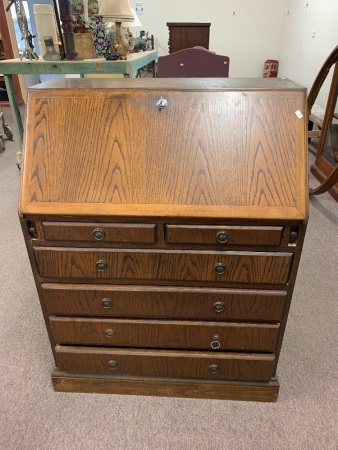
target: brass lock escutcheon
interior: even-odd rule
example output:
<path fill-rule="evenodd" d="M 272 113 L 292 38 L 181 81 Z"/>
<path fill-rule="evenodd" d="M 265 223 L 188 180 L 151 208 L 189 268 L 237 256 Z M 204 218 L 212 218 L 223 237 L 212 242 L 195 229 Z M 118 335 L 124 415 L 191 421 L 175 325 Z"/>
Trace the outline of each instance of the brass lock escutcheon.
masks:
<path fill-rule="evenodd" d="M 168 101 L 165 99 L 161 97 L 157 102 L 156 105 L 157 105 L 159 109 L 163 109 L 167 107 L 168 105 Z"/>
<path fill-rule="evenodd" d="M 223 244 L 228 242 L 230 238 L 230 234 L 226 231 L 222 231 L 224 230 L 220 231 L 216 234 L 216 238 L 217 242 L 221 243 Z"/>
<path fill-rule="evenodd" d="M 106 261 L 102 260 L 98 260 L 96 263 L 96 269 L 101 272 L 105 271 L 108 267 L 108 263 Z"/>
<path fill-rule="evenodd" d="M 225 304 L 224 303 L 220 301 L 216 301 L 213 305 L 213 307 L 214 311 L 218 313 L 224 311 L 225 307 Z"/>
<path fill-rule="evenodd" d="M 103 240 L 105 238 L 106 234 L 104 230 L 100 228 L 95 228 L 92 233 L 94 238 L 94 239 L 99 240 Z"/>
<path fill-rule="evenodd" d="M 219 334 L 213 334 L 211 340 L 211 348 L 214 349 L 219 349 L 221 345 L 220 341 L 221 337 Z"/>
<path fill-rule="evenodd" d="M 107 329 L 105 332 L 105 336 L 108 338 L 111 338 L 115 336 L 115 330 L 111 329 Z"/>
<path fill-rule="evenodd" d="M 219 275 L 224 274 L 226 270 L 226 268 L 225 264 L 221 263 L 216 263 L 214 267 L 214 271 Z"/>
<path fill-rule="evenodd" d="M 118 362 L 115 360 L 110 360 L 108 363 L 108 368 L 111 370 L 116 370 L 118 366 Z"/>
<path fill-rule="evenodd" d="M 112 300 L 109 298 L 104 298 L 101 300 L 101 304 L 104 309 L 108 309 L 112 307 Z"/>
<path fill-rule="evenodd" d="M 209 371 L 214 374 L 218 373 L 220 369 L 219 365 L 215 364 L 211 364 L 209 367 Z"/>

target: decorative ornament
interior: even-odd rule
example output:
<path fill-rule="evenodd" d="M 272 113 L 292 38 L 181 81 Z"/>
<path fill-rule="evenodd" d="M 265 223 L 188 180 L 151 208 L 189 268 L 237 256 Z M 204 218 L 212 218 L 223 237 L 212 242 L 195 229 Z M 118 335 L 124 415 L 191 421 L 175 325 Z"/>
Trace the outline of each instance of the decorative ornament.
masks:
<path fill-rule="evenodd" d="M 22 0 L 10 0 L 9 4 L 6 9 L 6 12 L 8 12 L 13 4 L 15 5 L 15 9 L 17 17 L 18 24 L 21 32 L 21 38 L 25 43 L 25 47 L 20 59 L 24 57 L 28 59 L 40 59 L 34 51 L 33 41 L 32 40 L 35 36 L 32 35 L 28 28 L 28 24 L 25 11 Z"/>
<path fill-rule="evenodd" d="M 126 59 L 129 52 L 129 43 L 126 37 L 124 29 L 122 29 L 121 22 L 117 21 L 115 22 L 116 28 L 112 44 L 114 51 L 118 53 L 121 59 Z"/>
<path fill-rule="evenodd" d="M 99 15 L 96 19 L 95 23 L 92 27 L 93 42 L 97 55 L 103 57 L 110 53 L 110 47 L 112 39 L 112 35 L 111 32 L 107 31 L 106 23 L 102 21 L 104 20 Z"/>
<path fill-rule="evenodd" d="M 66 55 L 66 60 L 75 60 L 79 59 L 75 47 L 74 32 L 73 13 L 71 0 L 58 0 L 60 13 L 60 18 L 62 23 L 62 27 L 65 45 Z"/>

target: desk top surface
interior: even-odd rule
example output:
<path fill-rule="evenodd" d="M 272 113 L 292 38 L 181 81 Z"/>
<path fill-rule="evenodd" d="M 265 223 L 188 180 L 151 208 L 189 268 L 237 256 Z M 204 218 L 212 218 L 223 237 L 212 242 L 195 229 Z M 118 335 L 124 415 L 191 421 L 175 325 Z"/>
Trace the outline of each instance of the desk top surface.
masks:
<path fill-rule="evenodd" d="M 54 95 L 53 90 L 59 91 L 73 89 L 79 90 L 86 89 L 95 89 L 99 95 L 106 95 L 106 89 L 114 89 L 114 93 L 118 89 L 127 90 L 129 93 L 132 90 L 164 90 L 200 91 L 204 91 L 207 93 L 223 91 L 252 91 L 263 92 L 274 91 L 278 91 L 280 96 L 296 95 L 305 94 L 306 88 L 286 78 L 228 78 L 224 77 L 218 78 L 155 78 L 111 79 L 86 79 L 62 78 L 50 80 L 28 88 L 33 91 L 37 90 L 41 91 L 45 91 L 43 95 L 49 96 Z M 64 95 L 61 91 L 57 95 Z"/>

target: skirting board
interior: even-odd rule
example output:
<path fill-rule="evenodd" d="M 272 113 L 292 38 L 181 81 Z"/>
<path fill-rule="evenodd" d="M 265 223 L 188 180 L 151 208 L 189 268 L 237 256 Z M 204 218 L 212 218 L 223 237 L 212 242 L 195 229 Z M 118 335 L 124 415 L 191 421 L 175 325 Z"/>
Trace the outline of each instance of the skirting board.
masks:
<path fill-rule="evenodd" d="M 127 376 L 114 377 L 103 375 L 71 374 L 59 371 L 56 368 L 52 373 L 52 379 L 54 390 L 60 392 L 95 393 L 127 395 L 159 396 L 168 397 L 197 398 L 206 399 L 236 400 L 266 402 L 276 402 L 278 397 L 279 389 L 279 383 L 277 378 L 273 378 L 270 382 L 243 382 L 177 379 L 164 379 L 144 377 L 140 378 Z"/>

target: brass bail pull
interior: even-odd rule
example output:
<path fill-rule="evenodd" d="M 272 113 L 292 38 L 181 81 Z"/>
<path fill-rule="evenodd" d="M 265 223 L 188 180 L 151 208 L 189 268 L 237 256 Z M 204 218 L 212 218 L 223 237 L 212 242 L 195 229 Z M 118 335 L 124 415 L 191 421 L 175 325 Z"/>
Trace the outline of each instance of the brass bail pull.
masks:
<path fill-rule="evenodd" d="M 215 364 L 211 364 L 209 367 L 209 371 L 214 374 L 218 373 L 220 370 L 220 369 L 219 365 Z"/>
<path fill-rule="evenodd" d="M 108 263 L 107 262 L 103 260 L 99 260 L 98 262 L 97 260 L 95 267 L 96 265 L 96 270 L 100 272 L 102 272 L 106 270 L 107 270 L 108 266 Z"/>
<path fill-rule="evenodd" d="M 217 350 L 215 349 L 219 349 L 221 345 L 220 340 L 220 335 L 218 334 L 214 334 L 212 335 L 211 348 Z"/>
<path fill-rule="evenodd" d="M 105 233 L 103 229 L 99 228 L 95 228 L 92 233 L 94 238 L 94 239 L 99 240 L 103 240 L 105 237 Z"/>

